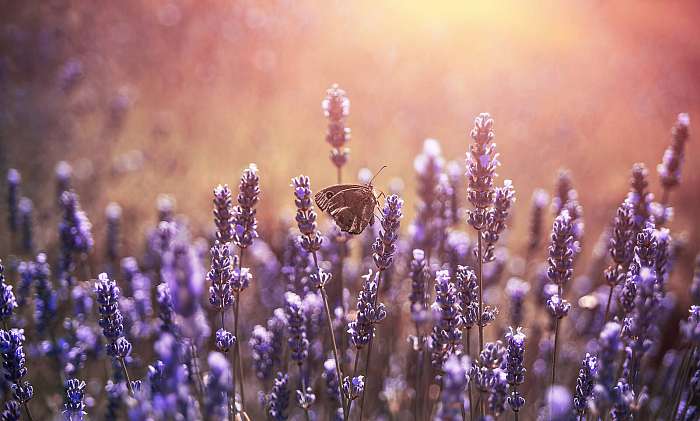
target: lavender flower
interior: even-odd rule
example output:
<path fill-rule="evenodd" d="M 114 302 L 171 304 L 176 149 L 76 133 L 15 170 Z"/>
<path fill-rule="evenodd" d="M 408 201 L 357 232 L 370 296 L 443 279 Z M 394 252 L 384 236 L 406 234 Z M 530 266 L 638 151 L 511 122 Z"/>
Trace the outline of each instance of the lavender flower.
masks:
<path fill-rule="evenodd" d="M 162 323 L 162 330 L 175 334 L 176 329 L 174 323 L 174 308 L 170 289 L 167 283 L 162 283 L 157 286 L 156 297 L 158 316 Z"/>
<path fill-rule="evenodd" d="M 231 263 L 230 249 L 227 243 L 222 244 L 217 240 L 211 250 L 211 269 L 207 274 L 207 281 L 211 283 L 209 290 L 210 295 L 209 300 L 210 304 L 216 308 L 221 314 L 223 319 L 223 311 L 227 308 L 231 306 L 233 300 L 232 291 L 232 279 L 233 275 Z"/>
<path fill-rule="evenodd" d="M 508 384 L 506 378 L 506 373 L 501 369 L 495 369 L 489 392 L 488 401 L 488 409 L 497 419 L 505 410 L 505 405 L 508 399 Z M 518 399 L 516 398 L 515 403 L 518 404 Z M 523 399 L 519 394 L 518 398 Z"/>
<path fill-rule="evenodd" d="M 545 190 L 537 189 L 533 192 L 529 228 L 528 254 L 534 253 L 538 248 L 541 243 L 542 237 L 544 209 L 547 205 L 549 201 L 549 196 Z"/>
<path fill-rule="evenodd" d="M 549 313 L 553 318 L 558 320 L 563 318 L 567 316 L 569 311 L 571 307 L 570 303 L 565 299 L 563 299 L 560 295 L 555 293 L 547 301 L 547 309 Z"/>
<path fill-rule="evenodd" d="M 419 323 L 425 320 L 426 316 L 427 301 L 428 297 L 426 287 L 428 272 L 426 265 L 425 254 L 423 250 L 419 249 L 414 249 L 412 253 L 412 258 L 410 262 L 409 267 L 411 282 L 411 292 L 409 296 L 411 315 L 414 322 Z"/>
<path fill-rule="evenodd" d="M 267 414 L 272 420 L 279 421 L 284 421 L 288 419 L 287 411 L 289 404 L 288 376 L 287 374 L 277 373 L 271 393 L 266 398 L 266 405 L 265 405 Z"/>
<path fill-rule="evenodd" d="M 101 273 L 95 285 L 95 292 L 97 297 L 98 309 L 100 316 L 99 324 L 102 329 L 103 334 L 109 343 L 107 350 L 109 355 L 122 360 L 128 356 L 131 352 L 132 345 L 124 336 L 123 317 L 118 305 L 120 291 L 115 282 L 109 279 L 106 273 Z"/>
<path fill-rule="evenodd" d="M 572 219 L 569 215 L 568 210 L 564 209 L 556 218 L 553 225 L 549 249 L 548 270 L 547 272 L 549 280 L 559 286 L 560 290 L 571 280 L 573 272 L 573 263 L 574 251 L 573 246 L 574 236 Z"/>
<path fill-rule="evenodd" d="M 648 171 L 643 163 L 635 163 L 632 168 L 632 175 L 630 181 L 630 188 L 627 198 L 634 206 L 635 222 L 635 233 L 641 230 L 644 226 L 645 221 L 649 218 L 651 212 L 650 207 L 653 197 L 651 194 L 646 191 L 648 184 Z"/>
<path fill-rule="evenodd" d="M 341 396 L 340 398 L 339 381 L 337 376 L 335 360 L 336 359 L 330 358 L 324 362 L 323 367 L 323 371 L 322 376 L 325 382 L 326 388 L 326 393 L 329 399 L 335 407 L 339 407 Z"/>
<path fill-rule="evenodd" d="M 312 194 L 311 190 L 309 177 L 302 175 L 292 180 L 292 187 L 294 187 L 295 204 L 297 208 L 296 219 L 301 235 L 299 241 L 303 249 L 309 253 L 314 253 L 320 249 L 322 241 L 321 233 L 317 231 L 316 224 L 316 212 L 313 210 L 311 198 Z"/>
<path fill-rule="evenodd" d="M 681 328 L 681 332 L 685 341 L 698 345 L 700 345 L 700 306 L 696 305 L 691 305 L 689 311 L 689 316 L 687 320 L 682 323 Z"/>
<path fill-rule="evenodd" d="M 390 195 L 386 200 L 385 206 L 382 211 L 382 230 L 373 245 L 373 259 L 379 271 L 386 271 L 392 263 L 396 249 L 396 245 L 400 224 L 400 220 L 403 216 L 402 211 L 403 201 L 397 195 Z"/>
<path fill-rule="evenodd" d="M 206 378 L 205 413 L 207 419 L 216 420 L 224 420 L 228 419 L 228 397 L 231 392 L 231 371 L 229 363 L 223 354 L 216 352 L 211 352 L 207 359 L 210 370 Z"/>
<path fill-rule="evenodd" d="M 258 203 L 260 194 L 259 181 L 259 177 L 257 174 L 257 165 L 251 164 L 244 170 L 240 180 L 239 193 L 237 198 L 238 204 L 233 211 L 233 240 L 236 245 L 241 248 L 247 248 L 252 244 L 254 239 L 258 237 L 257 228 L 256 210 L 255 207 Z"/>
<path fill-rule="evenodd" d="M 382 321 L 386 318 L 386 312 L 384 304 L 377 302 L 378 284 L 380 272 L 373 273 L 371 268 L 368 273 L 363 276 L 363 284 L 357 300 L 357 315 L 356 320 L 349 323 L 347 332 L 349 333 L 351 343 L 359 350 L 369 343 L 374 334 L 376 324 Z"/>
<path fill-rule="evenodd" d="M 87 413 L 85 412 L 86 406 L 84 401 L 86 382 L 74 378 L 66 381 L 65 388 L 65 393 L 63 409 L 63 413 L 66 421 L 82 421 Z"/>
<path fill-rule="evenodd" d="M 613 389 L 612 397 L 613 401 L 613 406 L 611 412 L 611 420 L 614 421 L 632 420 L 632 406 L 634 403 L 635 397 L 632 388 L 625 379 L 620 379 L 617 384 Z"/>
<path fill-rule="evenodd" d="M 230 243 L 233 239 L 233 215 L 232 194 L 228 185 L 218 185 L 214 190 L 214 208 L 213 212 L 214 216 L 214 221 L 217 228 L 216 235 L 216 239 L 223 244 Z"/>
<path fill-rule="evenodd" d="M 438 185 L 444 162 L 438 141 L 434 139 L 425 139 L 423 146 L 423 152 L 414 159 L 414 167 L 416 171 L 418 184 L 417 191 L 420 201 L 417 207 L 417 213 L 412 226 L 413 245 L 424 249 L 429 255 L 437 242 L 437 232 L 438 224 L 437 215 Z"/>
<path fill-rule="evenodd" d="M 588 405 L 588 401 L 593 393 L 594 382 L 597 372 L 597 361 L 596 357 L 587 352 L 581 363 L 578 376 L 576 380 L 576 384 L 574 398 L 573 397 L 574 408 L 579 418 L 584 416 Z"/>
<path fill-rule="evenodd" d="M 526 370 L 524 367 L 525 335 L 520 327 L 515 330 L 509 326 L 509 332 L 506 333 L 506 345 L 507 349 L 505 366 L 507 383 L 510 387 L 510 393 L 507 400 L 510 407 L 514 412 L 518 412 L 525 404 L 525 400 L 516 388 L 524 383 Z"/>
<path fill-rule="evenodd" d="M 634 246 L 635 242 L 634 233 L 635 226 L 634 219 L 634 207 L 630 200 L 626 199 L 619 207 L 614 221 L 613 231 L 609 241 L 610 256 L 613 262 L 606 270 L 604 275 L 609 285 L 613 287 L 619 284 L 624 278 L 634 255 Z"/>
<path fill-rule="evenodd" d="M 10 231 L 14 233 L 18 228 L 18 213 L 19 191 L 21 180 L 21 174 L 15 169 L 9 169 L 7 175 L 8 194 L 7 198 L 8 216 L 8 223 Z"/>
<path fill-rule="evenodd" d="M 42 334 L 50 330 L 52 324 L 56 316 L 58 306 L 56 294 L 52 287 L 50 280 L 50 268 L 45 254 L 41 253 L 37 255 L 35 265 L 33 265 L 33 274 L 36 293 L 35 308 L 35 323 L 38 330 Z"/>
<path fill-rule="evenodd" d="M 232 333 L 224 328 L 221 328 L 216 331 L 215 337 L 217 350 L 221 352 L 226 353 L 236 344 L 237 340 L 236 336 Z"/>
<path fill-rule="evenodd" d="M 483 349 L 479 355 L 478 365 L 472 366 L 470 375 L 478 389 L 482 392 L 489 392 L 492 386 L 500 372 L 507 354 L 507 350 L 500 341 L 485 343 Z"/>
<path fill-rule="evenodd" d="M 5 326 L 11 317 L 18 304 L 12 291 L 13 287 L 5 283 L 4 268 L 0 259 L 0 320 Z"/>
<path fill-rule="evenodd" d="M 18 209 L 18 218 L 19 228 L 21 232 L 21 242 L 23 253 L 29 254 L 33 252 L 34 248 L 33 231 L 34 231 L 33 224 L 33 203 L 29 198 L 23 197 L 19 200 Z"/>
<path fill-rule="evenodd" d="M 460 358 L 455 355 L 451 355 L 445 362 L 442 368 L 444 375 L 442 379 L 442 392 L 440 396 L 441 402 L 437 415 L 436 420 L 441 421 L 461 421 L 465 405 L 464 398 L 464 393 L 468 380 L 467 375 L 469 364 L 468 360 L 464 357 Z"/>
<path fill-rule="evenodd" d="M 26 402 L 30 400 L 33 396 L 33 386 L 28 382 L 23 380 L 27 374 L 26 361 L 26 357 L 24 351 L 25 338 L 23 329 L 12 329 L 8 330 L 0 330 L 0 353 L 4 362 L 2 363 L 5 380 L 10 384 L 14 398 L 26 407 Z"/>
<path fill-rule="evenodd" d="M 449 355 L 461 355 L 462 325 L 462 310 L 458 301 L 457 293 L 454 285 L 451 281 L 449 272 L 445 270 L 441 270 L 436 273 L 435 286 L 436 298 L 432 306 L 435 323 L 431 334 L 432 344 L 432 350 L 431 361 L 434 368 L 439 372 L 442 368 Z"/>
<path fill-rule="evenodd" d="M 291 292 L 285 292 L 285 311 L 288 324 L 289 336 L 288 343 L 291 353 L 291 357 L 300 367 L 306 359 L 308 354 L 309 342 L 306 335 L 306 318 L 303 309 L 302 302 L 299 296 Z"/>
<path fill-rule="evenodd" d="M 496 243 L 506 227 L 506 221 L 509 215 L 511 207 L 515 201 L 515 191 L 510 180 L 505 180 L 503 187 L 497 187 L 494 191 L 494 203 L 492 208 L 488 211 L 487 218 L 488 221 L 486 229 L 482 234 L 485 244 L 485 248 L 483 256 L 484 262 L 489 262 L 495 259 L 494 251 Z"/>
<path fill-rule="evenodd" d="M 66 191 L 61 196 L 61 203 L 64 214 L 63 219 L 59 227 L 62 245 L 68 252 L 83 253 L 87 253 L 92 249 L 94 242 L 91 231 L 92 225 L 83 211 L 80 206 L 77 194 L 71 191 Z"/>
<path fill-rule="evenodd" d="M 684 160 L 684 152 L 685 144 L 689 137 L 689 132 L 690 120 L 689 115 L 685 113 L 678 114 L 677 120 L 671 131 L 672 135 L 672 140 L 671 144 L 666 150 L 663 156 L 662 161 L 657 167 L 660 176 L 661 182 L 665 190 L 669 190 L 675 187 L 679 184 L 681 175 L 681 167 Z"/>
<path fill-rule="evenodd" d="M 462 317 L 462 324 L 464 328 L 471 329 L 475 323 L 479 321 L 478 314 L 479 310 L 478 305 L 478 299 L 479 289 L 476 274 L 470 267 L 458 265 L 456 275 L 456 289 Z"/>
<path fill-rule="evenodd" d="M 615 322 L 608 322 L 604 327 L 598 339 L 598 345 L 597 362 L 596 385 L 594 389 L 594 393 L 596 400 L 596 405 L 600 404 L 604 407 L 610 399 L 615 382 L 616 371 L 615 362 L 623 345 L 620 338 L 621 329 L 621 325 Z"/>
<path fill-rule="evenodd" d="M 21 415 L 21 409 L 20 405 L 17 401 L 13 400 L 7 400 L 1 413 L 0 414 L 0 421 L 20 421 Z"/>
<path fill-rule="evenodd" d="M 493 204 L 494 196 L 493 181 L 496 175 L 496 168 L 500 165 L 493 141 L 494 135 L 492 128 L 493 121 L 488 113 L 482 113 L 475 119 L 475 123 L 470 135 L 474 141 L 470 146 L 470 151 L 467 157 L 467 173 L 468 183 L 467 196 L 474 209 L 468 211 L 468 223 L 475 229 L 479 231 L 487 227 L 488 222 L 487 209 Z"/>
<path fill-rule="evenodd" d="M 328 121 L 328 126 L 326 136 L 326 140 L 332 147 L 330 158 L 332 163 L 337 167 L 339 175 L 341 169 L 347 162 L 349 154 L 349 149 L 345 147 L 351 136 L 351 130 L 345 126 L 345 120 L 349 114 L 350 102 L 344 90 L 340 89 L 337 84 L 333 84 L 326 92 L 326 96 L 322 102 L 322 109 Z M 339 176 L 338 183 L 342 182 Z"/>
<path fill-rule="evenodd" d="M 71 190 L 71 182 L 73 170 L 70 164 L 65 161 L 61 161 L 56 164 L 55 168 L 56 184 L 56 191 L 59 203 L 63 192 Z"/>
<path fill-rule="evenodd" d="M 652 269 L 643 267 L 634 282 L 638 285 L 638 293 L 636 298 L 634 312 L 625 319 L 622 334 L 628 341 L 633 354 L 631 370 L 632 379 L 636 379 L 643 354 L 648 351 L 655 338 L 652 331 L 655 326 L 655 321 L 658 316 L 659 300 L 659 287 L 657 283 L 656 275 Z"/>
<path fill-rule="evenodd" d="M 358 376 L 350 378 L 346 376 L 343 381 L 343 391 L 345 396 L 347 396 L 350 401 L 352 401 L 363 395 L 365 387 L 365 380 L 364 376 Z"/>
<path fill-rule="evenodd" d="M 249 341 L 249 345 L 252 351 L 252 356 L 254 363 L 256 377 L 261 380 L 268 380 L 272 374 L 272 370 L 275 360 L 274 353 L 276 350 L 273 344 L 273 333 L 262 326 L 256 325 L 253 329 L 251 337 Z"/>
<path fill-rule="evenodd" d="M 555 385 L 549 388 L 546 393 L 546 404 L 542 409 L 537 419 L 539 421 L 568 421 L 571 419 L 572 403 L 571 395 L 565 386 Z"/>
<path fill-rule="evenodd" d="M 524 301 L 530 289 L 530 284 L 517 277 L 511 277 L 506 284 L 506 294 L 508 297 L 510 305 L 510 323 L 514 326 L 522 326 L 524 317 L 523 313 Z"/>
<path fill-rule="evenodd" d="M 120 229 L 122 213 L 122 208 L 116 203 L 112 202 L 108 204 L 106 211 L 107 226 L 106 243 L 106 255 L 109 260 L 116 262 L 119 257 L 120 239 Z"/>

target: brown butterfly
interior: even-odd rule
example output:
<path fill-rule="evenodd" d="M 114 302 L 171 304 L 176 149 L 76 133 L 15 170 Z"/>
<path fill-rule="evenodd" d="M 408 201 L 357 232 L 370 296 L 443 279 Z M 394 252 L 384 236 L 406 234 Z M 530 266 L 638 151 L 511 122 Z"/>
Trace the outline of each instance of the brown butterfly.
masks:
<path fill-rule="evenodd" d="M 315 203 L 321 211 L 327 211 L 339 227 L 341 231 L 356 235 L 361 233 L 369 225 L 373 225 L 374 221 L 374 210 L 378 203 L 372 184 L 374 177 L 367 185 L 352 184 L 341 184 L 328 187 L 318 192 L 315 196 Z M 380 170 L 375 176 L 379 174 Z"/>

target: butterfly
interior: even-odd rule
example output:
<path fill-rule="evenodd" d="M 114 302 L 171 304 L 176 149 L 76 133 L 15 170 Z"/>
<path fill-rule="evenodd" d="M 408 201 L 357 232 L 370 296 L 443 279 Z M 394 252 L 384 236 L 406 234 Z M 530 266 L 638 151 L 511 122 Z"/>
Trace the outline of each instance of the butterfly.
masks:
<path fill-rule="evenodd" d="M 342 231 L 355 235 L 362 233 L 368 225 L 374 225 L 374 209 L 379 204 L 372 185 L 373 177 L 367 185 L 353 184 L 340 184 L 327 187 L 318 192 L 314 197 L 316 204 L 321 211 L 327 212 L 331 216 Z M 380 170 L 375 176 L 379 174 Z"/>

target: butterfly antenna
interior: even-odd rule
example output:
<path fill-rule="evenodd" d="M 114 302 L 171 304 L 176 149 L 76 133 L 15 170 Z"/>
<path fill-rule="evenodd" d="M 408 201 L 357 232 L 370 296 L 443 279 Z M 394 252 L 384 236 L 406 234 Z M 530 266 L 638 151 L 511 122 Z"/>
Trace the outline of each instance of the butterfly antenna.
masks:
<path fill-rule="evenodd" d="M 377 173 L 375 174 L 374 175 L 369 182 L 368 185 L 372 185 L 373 180 L 383 171 L 383 169 L 387 168 L 387 165 L 383 165 Z"/>

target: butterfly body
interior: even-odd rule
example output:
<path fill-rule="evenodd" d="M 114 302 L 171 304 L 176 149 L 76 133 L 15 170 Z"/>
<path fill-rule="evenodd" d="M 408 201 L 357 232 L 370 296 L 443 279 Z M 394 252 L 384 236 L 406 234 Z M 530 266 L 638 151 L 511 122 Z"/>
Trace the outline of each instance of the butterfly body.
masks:
<path fill-rule="evenodd" d="M 374 221 L 374 209 L 377 205 L 377 199 L 371 184 L 364 185 L 354 184 L 340 184 L 325 188 L 317 193 L 314 198 L 317 205 L 321 211 L 325 211 L 331 216 L 342 231 L 352 234 L 360 234 L 368 225 L 372 225 Z"/>

